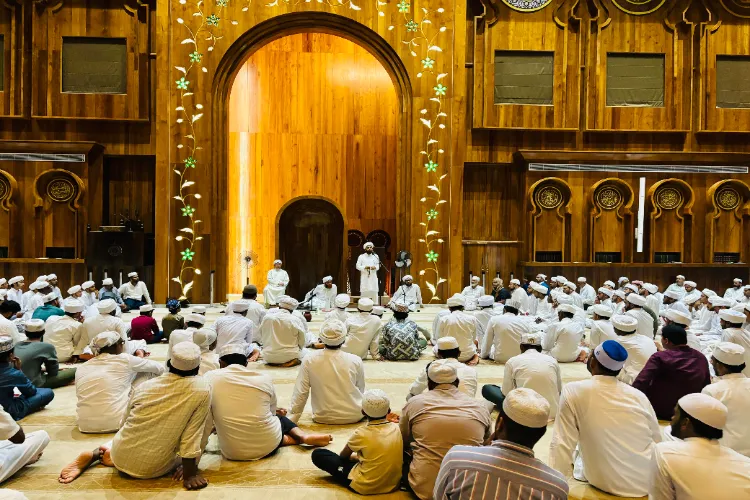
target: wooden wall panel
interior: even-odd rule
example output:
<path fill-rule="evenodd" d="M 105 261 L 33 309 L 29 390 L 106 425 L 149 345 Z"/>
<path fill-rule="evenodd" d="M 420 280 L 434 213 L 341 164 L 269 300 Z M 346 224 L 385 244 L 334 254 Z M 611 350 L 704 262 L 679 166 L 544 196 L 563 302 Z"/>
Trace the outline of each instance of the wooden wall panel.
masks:
<path fill-rule="evenodd" d="M 155 191 L 155 156 L 126 156 L 124 157 L 108 157 L 104 159 L 104 186 L 106 201 L 105 211 L 103 219 L 105 224 L 116 225 L 119 221 L 119 216 L 127 214 L 134 219 L 137 213 L 144 226 L 144 232 L 153 233 L 155 229 L 154 199 Z"/>
<path fill-rule="evenodd" d="M 4 50 L 0 55 L 3 61 L 3 80 L 0 92 L 0 116 L 20 116 L 24 114 L 23 104 L 25 95 L 23 82 L 24 72 L 29 61 L 23 58 L 24 52 L 27 48 L 28 42 L 24 34 L 25 25 L 23 19 L 24 8 L 21 1 L 9 0 L 0 3 L 0 35 L 3 39 Z"/>
<path fill-rule="evenodd" d="M 287 36 L 267 44 L 250 57 L 237 75 L 230 98 L 229 135 L 229 182 L 227 196 L 229 221 L 228 262 L 222 262 L 230 279 L 229 291 L 238 291 L 244 282 L 236 261 L 241 252 L 251 249 L 260 256 L 260 264 L 252 270 L 251 281 L 262 287 L 277 252 L 277 219 L 283 207 L 295 198 L 309 196 L 327 198 L 342 211 L 347 229 L 357 229 L 366 234 L 376 228 L 388 231 L 396 248 L 396 136 L 398 101 L 394 87 L 384 67 L 363 48 L 345 39 L 331 35 L 311 33 Z"/>

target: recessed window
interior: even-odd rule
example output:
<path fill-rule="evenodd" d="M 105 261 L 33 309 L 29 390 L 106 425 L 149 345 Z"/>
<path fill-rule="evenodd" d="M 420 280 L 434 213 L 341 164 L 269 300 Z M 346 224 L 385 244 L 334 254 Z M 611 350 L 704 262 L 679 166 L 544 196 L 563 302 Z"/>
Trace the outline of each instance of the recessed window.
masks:
<path fill-rule="evenodd" d="M 716 108 L 750 108 L 750 57 L 744 56 L 717 56 L 716 79 Z"/>
<path fill-rule="evenodd" d="M 495 51 L 495 77 L 494 104 L 553 105 L 554 54 L 550 52 L 524 51 Z"/>
<path fill-rule="evenodd" d="M 71 93 L 122 94 L 127 93 L 127 49 L 126 38 L 64 37 L 62 49 L 62 92 Z"/>
<path fill-rule="evenodd" d="M 609 53 L 607 60 L 606 102 L 607 106 L 620 107 L 664 107 L 665 81 L 665 54 L 628 54 Z"/>

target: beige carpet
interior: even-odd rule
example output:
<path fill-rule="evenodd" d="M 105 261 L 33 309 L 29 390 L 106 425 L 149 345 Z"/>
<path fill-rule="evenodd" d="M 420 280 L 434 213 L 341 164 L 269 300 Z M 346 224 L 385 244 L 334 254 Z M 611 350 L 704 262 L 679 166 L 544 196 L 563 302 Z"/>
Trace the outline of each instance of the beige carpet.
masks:
<path fill-rule="evenodd" d="M 111 439 L 111 435 L 88 435 L 80 433 L 76 428 L 75 389 L 71 386 L 55 390 L 56 396 L 51 405 L 21 422 L 27 432 L 43 429 L 49 433 L 52 441 L 37 464 L 24 468 L 2 486 L 22 491 L 31 499 L 55 500 L 60 498 L 91 499 L 172 499 L 187 498 L 220 499 L 280 498 L 287 500 L 306 498 L 331 499 L 356 498 L 354 494 L 330 482 L 310 461 L 310 449 L 291 447 L 282 448 L 275 456 L 254 462 L 234 462 L 223 459 L 217 451 L 213 439 L 199 465 L 210 486 L 197 493 L 183 490 L 182 485 L 167 477 L 155 480 L 137 480 L 126 478 L 113 469 L 101 466 L 92 467 L 79 479 L 68 485 L 59 485 L 57 478 L 60 470 L 83 450 L 90 450 Z M 426 353 L 421 361 L 413 362 L 387 362 L 365 361 L 367 387 L 382 389 L 390 395 L 394 411 L 399 413 L 411 383 L 430 357 Z M 298 368 L 273 368 L 259 362 L 255 367 L 268 373 L 274 378 L 279 404 L 288 407 Z M 309 404 L 299 423 L 302 428 L 334 434 L 334 441 L 330 448 L 339 452 L 356 426 L 330 426 L 314 424 L 310 418 Z M 504 366 L 483 362 L 477 367 L 480 387 L 486 383 L 501 384 Z M 614 498 L 582 483 L 571 481 L 571 498 L 582 499 Z M 564 383 L 588 377 L 586 367 L 580 363 L 562 365 Z M 430 308 L 411 316 L 425 327 L 430 328 L 436 309 Z M 535 449 L 538 457 L 547 460 L 551 429 Z M 152 359 L 164 360 L 166 353 L 165 345 L 152 346 Z M 380 498 L 412 498 L 409 494 L 398 492 Z M 310 326 L 314 331 L 318 327 L 321 317 L 316 316 Z M 209 317 L 215 319 L 221 309 L 210 309 Z M 166 311 L 162 309 L 156 313 L 157 321 Z M 148 453 L 148 443 L 144 443 L 144 453 Z"/>

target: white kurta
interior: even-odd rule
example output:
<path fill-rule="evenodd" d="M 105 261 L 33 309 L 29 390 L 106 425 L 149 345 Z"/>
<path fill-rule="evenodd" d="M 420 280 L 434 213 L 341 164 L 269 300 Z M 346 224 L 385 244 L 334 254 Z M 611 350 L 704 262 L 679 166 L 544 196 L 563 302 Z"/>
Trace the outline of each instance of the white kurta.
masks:
<path fill-rule="evenodd" d="M 20 333 L 15 323 L 1 315 L 0 316 L 0 335 L 4 336 L 8 336 L 12 338 L 14 345 L 21 341 L 26 340 L 26 336 Z"/>
<path fill-rule="evenodd" d="M 688 306 L 695 303 L 696 302 L 701 299 L 701 293 L 699 290 L 695 289 L 694 290 L 689 293 L 688 293 L 683 297 L 682 302 L 687 306 Z"/>
<path fill-rule="evenodd" d="M 625 312 L 625 315 L 631 316 L 637 320 L 636 333 L 652 339 L 654 338 L 654 321 L 652 316 L 647 312 L 641 308 L 635 308 Z"/>
<path fill-rule="evenodd" d="M 252 350 L 249 350 L 255 336 L 255 325 L 251 320 L 244 316 L 234 313 L 226 313 L 225 316 L 220 318 L 215 321 L 214 326 L 217 336 L 217 341 L 216 350 L 227 345 L 240 345 L 245 347 L 247 354 L 251 354 Z"/>
<path fill-rule="evenodd" d="M 260 325 L 262 321 L 266 314 L 266 310 L 264 306 L 260 304 L 257 301 L 250 299 L 243 301 L 249 304 L 248 311 L 246 317 L 252 321 L 257 329 Z"/>
<path fill-rule="evenodd" d="M 552 357 L 532 349 L 527 349 L 526 351 L 508 360 L 505 365 L 503 374 L 502 393 L 507 396 L 511 390 L 519 388 L 528 388 L 535 391 L 546 399 L 550 405 L 550 420 L 554 420 L 557 414 L 560 396 L 562 388 L 561 373 L 558 362 Z"/>
<path fill-rule="evenodd" d="M 722 445 L 730 448 L 746 457 L 750 457 L 750 422 L 747 417 L 750 413 L 750 379 L 740 372 L 739 374 L 728 374 L 717 379 L 717 381 L 705 387 L 702 392 L 722 402 L 728 408 L 728 413 L 726 425 L 723 431 L 723 438 L 719 441 Z"/>
<path fill-rule="evenodd" d="M 527 312 L 528 308 L 528 302 L 529 298 L 526 292 L 523 288 L 519 287 L 512 291 L 511 296 L 511 300 L 518 301 L 521 305 L 519 312 Z"/>
<path fill-rule="evenodd" d="M 363 359 L 367 358 L 368 350 L 373 360 L 379 356 L 378 347 L 379 336 L 381 329 L 381 319 L 367 312 L 358 312 L 349 316 L 346 322 L 347 332 L 347 338 L 341 349 L 342 351 L 354 354 Z"/>
<path fill-rule="evenodd" d="M 279 297 L 285 294 L 286 288 L 290 280 L 287 272 L 282 269 L 278 270 L 274 268 L 267 272 L 267 284 L 263 291 L 264 299 L 266 304 L 274 305 L 278 303 Z"/>
<path fill-rule="evenodd" d="M 334 306 L 334 301 L 337 294 L 337 285 L 332 284 L 331 288 L 326 288 L 324 284 L 320 284 L 315 287 L 312 293 L 311 305 L 313 309 L 332 309 Z"/>
<path fill-rule="evenodd" d="M 262 356 L 267 363 L 282 364 L 292 360 L 301 358 L 305 356 L 305 347 L 307 343 L 305 330 L 299 318 L 292 315 L 289 310 L 281 309 L 276 314 L 267 314 L 260 326 L 260 333 L 263 347 Z"/>
<path fill-rule="evenodd" d="M 655 443 L 662 441 L 662 434 L 654 411 L 648 399 L 642 392 L 627 385 L 610 376 L 595 376 L 590 379 L 566 384 L 562 391 L 559 410 L 554 426 L 550 449 L 550 466 L 569 478 L 573 476 L 574 454 L 577 444 L 583 461 L 583 473 L 590 484 L 610 494 L 627 497 L 640 497 L 648 494 L 648 473 Z"/>
<path fill-rule="evenodd" d="M 152 301 L 145 283 L 142 281 L 138 281 L 135 286 L 129 280 L 118 289 L 122 300 L 131 299 L 140 301 L 144 299 L 147 304 L 152 304 Z"/>
<path fill-rule="evenodd" d="M 193 335 L 198 329 L 194 327 L 188 327 L 184 329 L 177 329 L 173 330 L 169 337 L 167 354 L 166 357 L 166 361 L 169 361 L 171 358 L 171 353 L 174 346 L 182 342 L 193 342 Z"/>
<path fill-rule="evenodd" d="M 435 339 L 439 338 L 439 331 L 441 319 L 446 316 L 452 313 L 449 309 L 441 309 L 436 315 L 433 320 L 432 329 L 432 338 Z"/>
<path fill-rule="evenodd" d="M 391 300 L 392 302 L 406 305 L 413 311 L 418 309 L 423 304 L 420 287 L 416 284 L 412 284 L 411 286 L 407 286 L 402 284 L 402 285 L 398 287 Z"/>
<path fill-rule="evenodd" d="M 23 443 L 17 444 L 12 443 L 8 440 L 17 434 L 20 429 L 20 427 L 6 411 L 0 405 L 0 483 L 5 481 L 30 462 L 38 458 L 49 443 L 50 439 L 46 431 L 42 430 L 28 433 L 25 434 L 25 439 Z M 0 498 L 6 492 L 10 490 L 0 490 Z"/>
<path fill-rule="evenodd" d="M 666 291 L 670 291 L 675 292 L 679 294 L 681 298 L 685 296 L 686 292 L 684 288 L 684 284 L 683 286 L 681 286 L 676 283 L 672 283 L 674 284 L 669 285 Z"/>
<path fill-rule="evenodd" d="M 624 366 L 617 378 L 621 381 L 629 385 L 633 383 L 641 371 L 652 354 L 657 352 L 656 346 L 653 340 L 645 336 L 638 334 L 632 334 L 628 335 L 619 335 L 615 340 L 623 346 L 627 351 L 628 355 Z"/>
<path fill-rule="evenodd" d="M 734 500 L 750 498 L 750 459 L 726 447 L 720 445 L 718 441 L 701 438 L 688 438 L 684 440 L 668 441 L 658 444 L 655 448 L 650 470 L 649 500 Z"/>
<path fill-rule="evenodd" d="M 202 376 L 212 371 L 220 369 L 220 364 L 218 355 L 214 352 L 211 351 L 201 352 L 201 362 L 199 368 L 199 375 Z"/>
<path fill-rule="evenodd" d="M 373 252 L 372 254 L 364 253 L 359 256 L 356 263 L 356 269 L 360 271 L 360 296 L 370 298 L 377 303 L 377 297 L 379 289 L 377 271 L 380 267 L 380 258 Z M 368 270 L 367 267 L 374 267 L 374 270 Z"/>
<path fill-rule="evenodd" d="M 646 307 L 658 315 L 660 311 L 662 303 L 658 296 L 654 295 L 648 295 L 646 298 Z"/>
<path fill-rule="evenodd" d="M 552 324 L 548 327 L 542 343 L 542 348 L 555 358 L 558 362 L 572 362 L 577 359 L 581 351 L 580 345 L 584 335 L 584 329 L 583 325 L 569 318 L 563 318 L 563 320 Z"/>
<path fill-rule="evenodd" d="M 723 298 L 737 302 L 741 301 L 744 297 L 744 287 L 740 286 L 742 287 L 736 288 L 732 287 L 727 289 L 724 294 Z"/>
<path fill-rule="evenodd" d="M 731 342 L 741 346 L 745 349 L 745 359 L 746 367 L 743 371 L 743 375 L 750 376 L 750 332 L 740 328 L 729 328 L 723 330 L 721 340 L 723 342 Z M 750 397 L 749 393 L 748 397 Z"/>
<path fill-rule="evenodd" d="M 365 390 L 365 377 L 362 359 L 355 355 L 338 350 L 325 349 L 312 352 L 303 359 L 294 388 L 289 418 L 296 422 L 304 410 L 309 394 L 312 393 L 312 406 L 313 420 L 318 423 L 329 424 L 349 424 L 359 422 L 363 417 L 361 411 L 362 395 Z"/>
<path fill-rule="evenodd" d="M 445 363 L 456 368 L 459 381 L 458 390 L 473 398 L 476 396 L 477 384 L 477 373 L 475 368 L 460 362 L 454 358 L 449 358 Z M 405 400 L 409 401 L 412 397 L 422 393 L 428 389 L 428 383 L 426 369 L 419 370 L 416 380 L 412 384 Z"/>
<path fill-rule="evenodd" d="M 19 289 L 9 288 L 7 294 L 6 299 L 14 301 L 18 303 L 21 308 L 21 311 L 23 311 L 25 307 L 24 295 L 23 291 Z"/>
<path fill-rule="evenodd" d="M 83 323 L 79 340 L 75 349 L 74 354 L 78 355 L 83 353 L 83 351 L 89 344 L 94 337 L 100 333 L 107 331 L 114 331 L 120 334 L 121 338 L 127 339 L 127 333 L 129 329 L 127 325 L 117 317 L 106 314 L 99 314 L 95 316 L 87 319 Z"/>
<path fill-rule="evenodd" d="M 582 287 L 578 293 L 579 294 L 584 305 L 588 305 L 590 306 L 594 304 L 596 297 L 596 291 L 591 285 L 587 284 Z"/>
<path fill-rule="evenodd" d="M 576 291 L 573 292 L 569 294 L 564 294 L 572 300 L 572 304 L 581 309 L 583 309 L 583 302 L 582 298 Z"/>
<path fill-rule="evenodd" d="M 73 355 L 83 330 L 83 324 L 69 316 L 65 315 L 54 321 L 47 321 L 45 327 L 44 342 L 51 344 L 55 347 L 57 354 L 58 361 L 62 363 L 68 362 Z"/>
<path fill-rule="evenodd" d="M 478 300 L 481 296 L 485 295 L 484 287 L 480 285 L 472 286 L 470 285 L 465 287 L 462 291 L 462 295 L 465 296 L 466 306 L 465 304 L 465 309 L 470 310 L 476 309 Z"/>
<path fill-rule="evenodd" d="M 481 351 L 480 358 L 485 359 L 491 358 L 497 363 L 505 363 L 511 358 L 520 354 L 520 341 L 523 334 L 531 333 L 531 328 L 529 322 L 522 317 L 510 313 L 506 313 L 501 316 L 495 316 L 490 320 L 481 345 Z"/>
<path fill-rule="evenodd" d="M 433 335 L 433 343 L 437 352 L 437 339 L 444 337 L 454 337 L 459 345 L 460 353 L 459 361 L 464 362 L 471 360 L 476 354 L 476 348 L 474 341 L 477 337 L 482 335 L 480 331 L 482 327 L 478 320 L 473 316 L 462 311 L 456 310 L 447 315 L 441 317 L 438 330 L 439 336 Z"/>
<path fill-rule="evenodd" d="M 600 320 L 592 321 L 590 332 L 589 344 L 593 348 L 601 344 L 607 340 L 617 340 L 617 336 L 614 331 L 614 328 L 610 320 Z"/>

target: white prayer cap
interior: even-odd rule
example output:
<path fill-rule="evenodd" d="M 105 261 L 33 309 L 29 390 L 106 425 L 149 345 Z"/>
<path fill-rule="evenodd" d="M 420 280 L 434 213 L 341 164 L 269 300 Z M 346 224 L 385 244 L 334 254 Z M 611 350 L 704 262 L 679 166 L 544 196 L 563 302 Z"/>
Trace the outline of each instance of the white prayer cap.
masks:
<path fill-rule="evenodd" d="M 598 292 L 603 294 L 610 298 L 612 297 L 614 293 L 613 290 L 610 289 L 605 287 L 600 287 L 598 290 Z"/>
<path fill-rule="evenodd" d="M 25 322 L 25 332 L 40 332 L 44 331 L 45 323 L 42 319 L 30 319 Z"/>
<path fill-rule="evenodd" d="M 521 285 L 520 280 L 513 278 L 515 279 L 510 280 L 510 284 Z"/>
<path fill-rule="evenodd" d="M 405 280 L 412 280 L 413 282 L 413 278 L 412 275 L 406 275 L 402 278 L 405 282 Z"/>
<path fill-rule="evenodd" d="M 83 302 L 77 299 L 69 298 L 71 299 L 66 299 L 63 303 L 63 308 L 64 312 L 69 313 L 75 313 L 84 312 L 85 306 Z"/>
<path fill-rule="evenodd" d="M 374 306 L 371 312 L 371 314 L 381 317 L 382 317 L 385 311 L 385 308 L 380 306 Z"/>
<path fill-rule="evenodd" d="M 206 313 L 206 307 L 204 306 L 193 306 L 191 310 L 191 312 L 198 314 L 202 314 L 201 315 Z M 240 301 L 235 301 L 238 302 Z"/>
<path fill-rule="evenodd" d="M 68 289 L 67 292 L 69 295 L 73 295 L 82 291 L 82 289 L 80 285 L 74 285 L 74 286 Z"/>
<path fill-rule="evenodd" d="M 196 345 L 200 347 L 202 352 L 207 352 L 209 348 L 217 339 L 217 333 L 213 330 L 209 328 L 201 328 L 193 333 L 193 337 L 192 340 Z M 244 344 L 242 347 L 244 348 Z"/>
<path fill-rule="evenodd" d="M 56 293 L 52 292 L 50 292 L 43 297 L 43 303 L 46 304 L 53 301 L 57 299 L 57 297 Z"/>
<path fill-rule="evenodd" d="M 579 282 L 585 282 L 588 280 L 584 277 L 580 277 L 576 280 Z"/>
<path fill-rule="evenodd" d="M 36 282 L 32 282 L 29 286 L 29 290 L 34 291 L 40 288 L 40 282 L 34 281 Z"/>
<path fill-rule="evenodd" d="M 370 248 L 374 248 L 374 244 L 371 242 L 366 242 L 363 246 L 364 249 Z"/>
<path fill-rule="evenodd" d="M 726 406 L 718 400 L 708 395 L 700 393 L 691 393 L 679 399 L 678 404 L 681 409 L 691 417 L 715 429 L 723 430 L 726 424 L 728 410 Z"/>
<path fill-rule="evenodd" d="M 569 281 L 567 282 L 566 282 L 565 286 L 571 289 L 571 290 L 575 290 L 576 288 L 576 284 L 570 281 Z"/>
<path fill-rule="evenodd" d="M 7 336 L 0 336 L 0 353 L 3 353 L 8 352 L 12 350 L 14 346 L 13 340 L 11 337 Z"/>
<path fill-rule="evenodd" d="M 189 341 L 179 343 L 172 348 L 170 363 L 173 368 L 183 371 L 190 371 L 199 367 L 201 360 L 201 351 L 197 344 Z"/>
<path fill-rule="evenodd" d="M 386 417 L 390 409 L 390 402 L 386 393 L 379 389 L 371 389 L 364 392 L 362 402 L 362 411 L 369 417 L 373 419 L 378 419 Z"/>
<path fill-rule="evenodd" d="M 53 273 L 46 276 L 46 280 L 49 281 L 53 280 L 58 279 L 56 274 Z"/>
<path fill-rule="evenodd" d="M 247 354 L 247 349 L 245 345 L 241 344 L 229 343 L 231 344 L 226 344 L 218 348 L 215 353 L 219 358 L 230 355 L 236 354 L 246 356 Z M 193 339 L 195 343 L 195 337 L 198 331 L 194 333 L 194 337 Z M 204 329 L 208 331 L 213 331 L 208 329 Z"/>
<path fill-rule="evenodd" d="M 610 280 L 608 280 L 603 283 L 605 286 L 609 286 L 613 288 L 615 287 L 615 283 Z"/>
<path fill-rule="evenodd" d="M 86 281 L 81 284 L 81 288 L 84 290 L 88 290 L 87 289 L 92 287 L 95 285 L 94 281 Z"/>
<path fill-rule="evenodd" d="M 336 319 L 327 319 L 320 328 L 319 337 L 324 344 L 328 346 L 340 346 L 346 339 L 346 327 L 344 323 Z"/>
<path fill-rule="evenodd" d="M 742 312 L 736 311 L 732 309 L 725 309 L 720 311 L 719 312 L 719 317 L 723 320 L 733 324 L 742 324 L 746 320 L 746 316 Z"/>
<path fill-rule="evenodd" d="M 541 346 L 541 332 L 536 332 L 534 333 L 524 333 L 521 337 L 520 344 L 532 345 L 537 346 Z"/>
<path fill-rule="evenodd" d="M 334 305 L 338 308 L 346 308 L 350 304 L 351 300 L 350 296 L 347 294 L 339 294 L 335 297 L 334 301 Z"/>
<path fill-rule="evenodd" d="M 511 390 L 504 400 L 502 406 L 503 414 L 514 422 L 525 427 L 534 428 L 542 428 L 546 427 L 549 419 L 550 409 L 550 405 L 548 401 L 534 390 L 527 388 L 519 388 Z"/>
<path fill-rule="evenodd" d="M 618 284 L 620 284 L 626 281 L 630 281 L 629 280 L 627 277 L 620 277 L 618 280 Z"/>
<path fill-rule="evenodd" d="M 372 310 L 374 306 L 374 302 L 370 299 L 365 297 L 359 299 L 357 304 L 357 308 L 362 311 L 368 312 L 372 311 Z"/>
<path fill-rule="evenodd" d="M 714 346 L 712 356 L 720 362 L 730 366 L 739 366 L 745 363 L 745 348 L 732 342 L 720 342 Z"/>
<path fill-rule="evenodd" d="M 619 343 L 613 340 L 606 340 L 594 349 L 594 354 L 597 360 L 601 365 L 610 370 L 615 371 L 622 369 L 628 357 L 627 350 Z"/>
<path fill-rule="evenodd" d="M 299 303 L 296 299 L 288 296 L 284 296 L 279 298 L 278 303 L 279 307 L 283 308 L 290 311 L 294 311 L 298 307 Z"/>
<path fill-rule="evenodd" d="M 674 323 L 688 327 L 691 325 L 692 319 L 690 315 L 678 310 L 670 309 L 665 312 L 664 316 Z"/>
<path fill-rule="evenodd" d="M 24 281 L 24 277 L 22 276 L 16 276 L 9 279 L 8 282 L 9 285 L 12 285 L 18 282 Z"/>
<path fill-rule="evenodd" d="M 522 306 L 520 302 L 520 301 L 513 299 L 508 299 L 507 301 L 506 299 L 505 307 L 508 307 L 513 308 L 520 311 L 520 310 Z"/>
<path fill-rule="evenodd" d="M 541 279 L 546 280 L 547 276 L 544 274 L 541 273 L 537 274 L 536 278 L 543 278 Z"/>
<path fill-rule="evenodd" d="M 390 301 L 389 306 L 393 311 L 397 312 L 408 313 L 409 311 L 408 307 L 405 303 L 401 302 L 391 302 Z"/>
<path fill-rule="evenodd" d="M 438 338 L 438 350 L 450 350 L 459 348 L 459 344 L 455 338 L 450 336 L 445 337 Z"/>
<path fill-rule="evenodd" d="M 113 285 L 113 282 L 112 278 L 106 278 L 102 281 L 102 285 L 104 286 L 108 286 Z"/>
<path fill-rule="evenodd" d="M 611 318 L 612 314 L 612 309 L 605 305 L 601 304 L 597 304 L 592 307 L 593 313 L 601 317 Z"/>
<path fill-rule="evenodd" d="M 96 306 L 100 314 L 106 314 L 110 313 L 115 310 L 117 306 L 116 302 L 112 299 L 106 299 L 99 302 Z"/>
<path fill-rule="evenodd" d="M 480 307 L 492 307 L 495 301 L 493 296 L 491 295 L 482 295 L 477 301 L 477 305 Z"/>
<path fill-rule="evenodd" d="M 643 286 L 649 293 L 650 294 L 654 294 L 658 293 L 658 286 L 654 284 L 649 283 L 645 283 Z"/>
<path fill-rule="evenodd" d="M 639 291 L 639 287 L 636 285 L 632 283 L 630 283 L 624 286 L 625 289 L 631 290 L 636 293 L 640 292 Z"/>
<path fill-rule="evenodd" d="M 232 302 L 229 306 L 231 312 L 238 313 L 246 312 L 249 308 L 249 303 L 242 300 Z M 197 314 L 201 313 L 196 312 L 194 307 L 193 312 Z"/>
<path fill-rule="evenodd" d="M 278 264 L 282 264 L 282 261 L 279 259 L 277 259 L 273 261 L 273 265 L 276 265 L 278 262 Z"/>
<path fill-rule="evenodd" d="M 732 281 L 735 282 L 739 282 L 740 284 L 744 281 L 743 280 L 739 278 L 736 278 Z"/>
<path fill-rule="evenodd" d="M 675 300 L 680 300 L 681 295 L 677 292 L 672 290 L 667 290 L 664 292 L 664 296 L 671 298 Z"/>
<path fill-rule="evenodd" d="M 717 296 L 715 295 L 717 294 L 713 291 L 707 288 L 704 288 L 701 293 L 707 297 Z"/>
<path fill-rule="evenodd" d="M 473 275 L 475 276 L 472 276 L 470 281 L 473 283 L 473 282 L 477 282 L 477 284 L 480 280 L 480 277 L 477 275 Z"/>
<path fill-rule="evenodd" d="M 41 282 L 42 281 L 48 281 L 48 276 L 46 275 L 41 275 L 37 277 L 35 281 Z"/>
<path fill-rule="evenodd" d="M 135 272 L 132 272 L 128 273 L 127 277 L 129 278 L 138 277 L 138 273 L 134 271 Z"/>
<path fill-rule="evenodd" d="M 558 278 L 557 276 L 553 276 L 550 278 L 550 282 L 554 282 L 556 283 L 558 282 Z"/>
<path fill-rule="evenodd" d="M 610 317 L 612 324 L 615 329 L 627 333 L 631 333 L 636 331 L 638 323 L 637 319 L 633 317 L 628 315 L 621 314 Z"/>
<path fill-rule="evenodd" d="M 0 278 L 0 286 L 7 283 L 7 280 L 4 278 Z"/>
<path fill-rule="evenodd" d="M 186 324 L 191 323 L 197 323 L 201 325 L 204 325 L 206 321 L 206 317 L 202 315 L 194 313 L 190 313 L 185 316 L 185 320 Z"/>
<path fill-rule="evenodd" d="M 571 304 L 564 303 L 559 305 L 557 309 L 559 311 L 557 312 L 562 312 L 574 314 L 576 313 L 576 308 L 575 306 Z"/>
<path fill-rule="evenodd" d="M 436 384 L 452 384 L 457 380 L 458 376 L 456 367 L 453 365 L 451 360 L 445 359 L 439 359 L 434 361 L 429 365 L 427 373 L 429 380 Z"/>
<path fill-rule="evenodd" d="M 106 331 L 98 334 L 92 339 L 90 343 L 90 347 L 96 352 L 102 349 L 117 344 L 121 339 L 120 334 L 114 331 Z"/>
<path fill-rule="evenodd" d="M 566 277 L 562 276 L 558 276 L 557 278 L 558 282 L 563 283 L 567 282 L 569 280 Z"/>
<path fill-rule="evenodd" d="M 446 304 L 450 307 L 454 307 L 465 306 L 465 298 L 463 295 L 459 294 L 455 294 L 448 299 L 447 298 Z"/>
<path fill-rule="evenodd" d="M 144 312 L 150 312 L 154 310 L 153 306 L 150 304 L 146 304 L 141 306 L 140 305 L 139 312 L 143 313 Z"/>
<path fill-rule="evenodd" d="M 642 307 L 646 305 L 646 299 L 643 297 L 635 293 L 631 293 L 627 295 L 626 299 L 629 304 L 637 306 Z"/>
<path fill-rule="evenodd" d="M 697 287 L 697 283 L 693 281 L 685 281 L 684 284 L 684 286 L 688 286 L 693 288 Z"/>
<path fill-rule="evenodd" d="M 554 297 L 554 299 L 559 305 L 566 304 L 573 304 L 573 297 L 570 295 L 562 293 Z"/>
<path fill-rule="evenodd" d="M 530 285 L 532 289 L 533 290 L 543 295 L 547 295 L 548 291 L 547 287 L 535 282 L 531 282 Z"/>
<path fill-rule="evenodd" d="M 730 305 L 729 301 L 728 301 L 717 295 L 712 297 L 709 297 L 708 302 L 714 307 L 729 307 Z"/>
<path fill-rule="evenodd" d="M 677 280 L 681 279 L 684 280 L 685 278 L 685 276 L 683 275 L 677 275 L 676 278 Z"/>
<path fill-rule="evenodd" d="M 332 275 L 331 277 L 330 275 L 328 276 L 323 277 L 322 282 L 323 283 L 325 283 L 329 281 L 333 281 Z"/>

